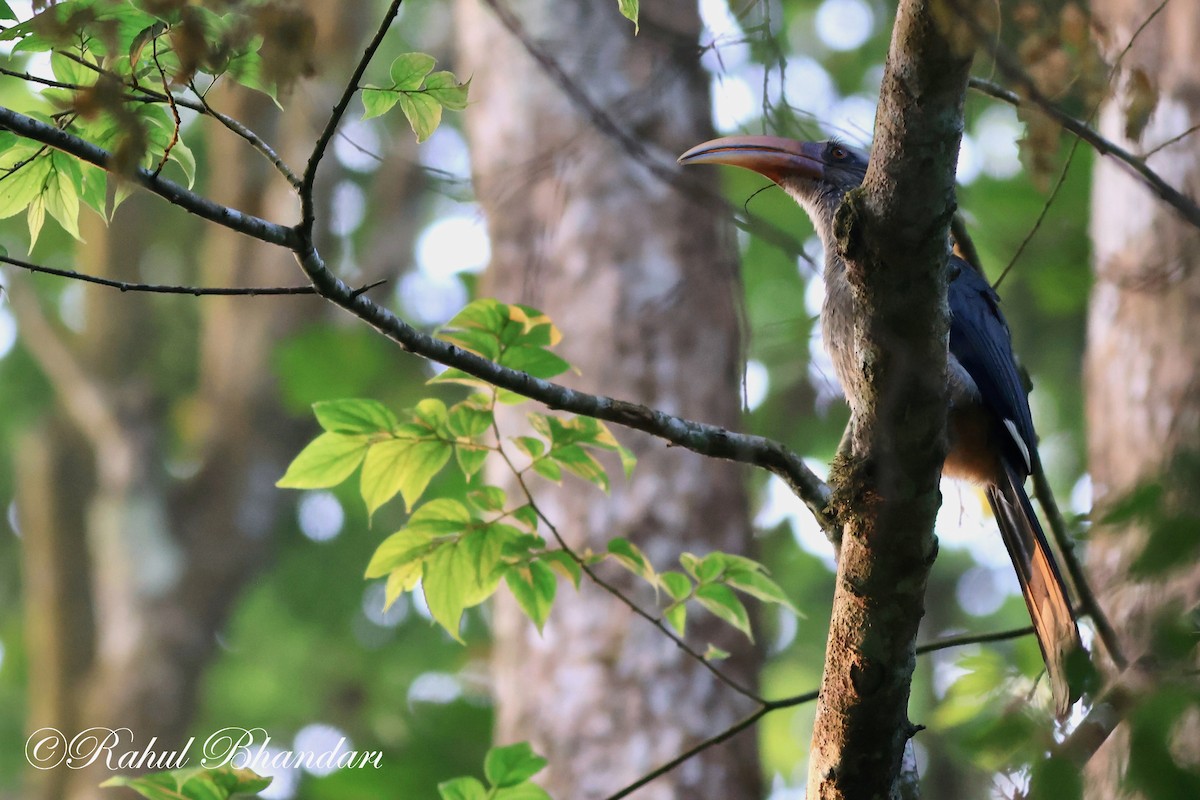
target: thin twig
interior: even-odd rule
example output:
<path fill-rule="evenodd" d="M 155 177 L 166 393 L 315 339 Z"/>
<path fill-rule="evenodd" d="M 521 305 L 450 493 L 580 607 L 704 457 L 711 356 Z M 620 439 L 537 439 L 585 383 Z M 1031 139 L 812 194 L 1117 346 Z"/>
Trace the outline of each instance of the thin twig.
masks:
<path fill-rule="evenodd" d="M 0 262 L 34 273 L 51 275 L 116 289 L 121 292 L 134 292 L 199 296 L 281 296 L 312 295 L 317 292 L 311 285 L 287 287 L 208 287 L 138 283 L 114 280 L 69 270 L 54 268 L 0 255 Z M 368 291 L 387 282 L 380 280 L 359 288 L 358 293 Z"/>
<path fill-rule="evenodd" d="M 497 451 L 513 474 L 527 502 L 550 531 L 558 544 L 592 581 L 622 603 L 636 615 L 647 621 L 685 653 L 712 674 L 715 678 L 735 691 L 761 705 L 767 702 L 757 694 L 726 674 L 666 626 L 663 621 L 643 609 L 619 589 L 599 576 L 585 560 L 565 540 L 556 526 L 543 512 L 525 481 L 522 471 L 517 468 L 503 448 L 503 440 L 497 424 L 493 419 L 493 431 L 497 440 Z"/>
<path fill-rule="evenodd" d="M 1111 157 L 1121 163 L 1154 194 L 1177 211 L 1182 218 L 1195 227 L 1200 228 L 1200 206 L 1168 183 L 1142 159 L 1103 136 L 1084 122 L 1066 113 L 1040 91 L 1030 76 L 1025 72 L 1012 54 L 993 41 L 980 21 L 968 11 L 963 9 L 959 0 L 950 0 L 950 6 L 958 16 L 971 30 L 980 44 L 985 47 L 1002 73 L 1011 81 L 1019 85 L 1027 99 L 1061 126 L 1089 144 L 1101 155 Z M 1011 92 L 992 92 L 982 87 L 990 82 L 972 78 L 971 86 L 1015 105 L 1023 104 L 1022 98 Z"/>
<path fill-rule="evenodd" d="M 403 0 L 392 0 L 387 9 L 375 34 L 365 49 L 351 77 L 348 81 L 324 128 L 315 143 L 304 172 L 299 191 L 302 208 L 302 219 L 297 231 L 305 238 L 310 238 L 315 218 L 313 191 L 317 171 L 327 148 L 338 128 L 351 100 L 358 91 L 358 87 L 365 72 L 399 11 Z"/>

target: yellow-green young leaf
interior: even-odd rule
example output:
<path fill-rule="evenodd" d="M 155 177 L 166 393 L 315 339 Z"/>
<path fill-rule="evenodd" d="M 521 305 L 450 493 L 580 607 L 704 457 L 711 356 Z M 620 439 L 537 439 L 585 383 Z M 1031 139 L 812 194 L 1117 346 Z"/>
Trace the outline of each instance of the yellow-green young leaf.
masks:
<path fill-rule="evenodd" d="M 703 584 L 698 586 L 695 591 L 695 597 L 698 602 L 717 617 L 730 624 L 743 633 L 753 642 L 753 637 L 749 617 L 745 607 L 729 587 L 719 584 Z"/>
<path fill-rule="evenodd" d="M 442 107 L 435 99 L 424 93 L 416 92 L 410 92 L 398 95 L 398 102 L 410 125 L 416 137 L 418 143 L 425 141 L 436 129 L 440 123 L 442 112 Z"/>
<path fill-rule="evenodd" d="M 406 527 L 389 536 L 375 551 L 365 573 L 367 579 L 382 577 L 397 569 L 411 566 L 414 562 L 418 563 L 433 553 L 443 541 L 428 533 L 425 529 L 417 527 Z M 460 524 L 450 523 L 446 535 L 460 532 L 469 524 L 469 520 Z"/>
<path fill-rule="evenodd" d="M 366 434 L 391 431 L 398 423 L 397 418 L 387 407 L 376 401 L 368 399 L 341 399 L 337 400 L 316 402 L 313 406 L 313 410 L 319 424 L 327 431 L 338 433 L 361 433 Z"/>
<path fill-rule="evenodd" d="M 449 419 L 447 407 L 443 401 L 435 398 L 427 398 L 421 400 L 413 410 L 413 414 L 416 422 L 428 428 L 439 436 L 451 439 L 452 434 L 449 428 Z"/>
<path fill-rule="evenodd" d="M 458 630 L 463 610 L 478 604 L 494 593 L 500 578 L 499 569 L 505 538 L 502 530 L 489 529 L 468 534 L 457 541 L 448 542 L 439 547 L 422 565 L 422 587 L 431 616 L 455 638 L 461 640 Z"/>
<path fill-rule="evenodd" d="M 624 538 L 614 538 L 608 542 L 607 553 L 621 565 L 631 572 L 642 577 L 653 584 L 657 584 L 657 577 L 653 568 L 649 561 L 638 547 Z"/>
<path fill-rule="evenodd" d="M 192 188 L 194 184 L 196 169 L 196 164 L 195 157 L 191 149 L 181 139 L 176 141 L 170 152 L 170 160 L 175 162 L 182 170 L 186 179 L 188 188 Z"/>
<path fill-rule="evenodd" d="M 441 800 L 486 800 L 488 793 L 486 789 L 480 781 L 474 777 L 464 776 L 440 783 L 438 789 Z"/>
<path fill-rule="evenodd" d="M 539 475 L 546 479 L 556 483 L 561 482 L 561 470 L 558 464 L 548 459 L 540 459 L 532 463 L 532 469 Z"/>
<path fill-rule="evenodd" d="M 440 71 L 429 74 L 425 82 L 425 91 L 447 109 L 459 111 L 466 109 L 470 81 L 459 83 L 453 74 L 447 71 Z"/>
<path fill-rule="evenodd" d="M 402 593 L 414 591 L 422 575 L 422 561 L 413 561 L 402 567 L 398 567 L 388 574 L 385 586 L 385 610 L 389 609 Z"/>
<path fill-rule="evenodd" d="M 635 27 L 635 35 L 639 30 L 638 18 L 639 16 L 639 0 L 618 0 L 618 4 L 621 14 L 634 23 Z"/>
<path fill-rule="evenodd" d="M 582 478 L 594 484 L 606 492 L 609 490 L 609 479 L 607 473 L 601 464 L 589 453 L 580 446 L 572 444 L 561 447 L 556 447 L 550 451 L 549 456 L 569 471 Z"/>
<path fill-rule="evenodd" d="M 486 485 L 468 492 L 467 501 L 475 508 L 482 512 L 499 511 L 503 509 L 507 502 L 506 493 L 501 487 Z"/>
<path fill-rule="evenodd" d="M 4 152 L 0 152 L 0 166 L 4 171 L 5 179 L 0 182 L 0 219 L 6 218 L 26 210 L 32 201 L 41 194 L 49 178 L 51 170 L 51 159 L 49 153 L 36 155 L 37 151 L 22 144 L 15 144 Z"/>
<path fill-rule="evenodd" d="M 721 575 L 725 568 L 725 563 L 724 554 L 719 552 L 715 552 L 708 554 L 701 559 L 696 566 L 695 571 L 695 575 L 698 581 L 703 582 L 711 582 Z"/>
<path fill-rule="evenodd" d="M 706 661 L 720 661 L 728 658 L 731 654 L 727 651 L 717 647 L 710 643 L 709 643 L 703 656 Z"/>
<path fill-rule="evenodd" d="M 45 192 L 33 198 L 28 207 L 27 218 L 27 225 L 30 236 L 30 250 L 32 251 L 38 239 L 45 220 L 46 205 L 45 202 Z"/>
<path fill-rule="evenodd" d="M 371 445 L 364 460 L 361 481 L 361 493 L 370 515 L 399 492 L 403 496 L 407 510 L 411 510 L 433 477 L 448 461 L 454 448 L 449 443 L 434 439 L 406 439 L 384 440 Z"/>
<path fill-rule="evenodd" d="M 361 97 L 364 108 L 362 119 L 366 120 L 381 116 L 391 110 L 396 104 L 400 96 L 397 91 L 368 86 L 363 89 Z"/>
<path fill-rule="evenodd" d="M 664 616 L 669 625 L 681 636 L 686 636 L 686 626 L 687 612 L 685 603 L 679 602 L 671 605 L 664 611 Z"/>
<path fill-rule="evenodd" d="M 352 474 L 366 455 L 369 444 L 367 437 L 330 433 L 324 433 L 304 448 L 290 464 L 285 474 L 276 484 L 279 488 L 311 489 L 331 487 L 341 483 Z"/>
<path fill-rule="evenodd" d="M 551 550 L 541 554 L 541 560 L 548 564 L 551 568 L 571 581 L 574 588 L 579 589 L 582 572 L 582 566 L 564 550 Z"/>
<path fill-rule="evenodd" d="M 536 532 L 538 527 L 538 517 L 536 509 L 531 505 L 524 505 L 514 510 L 512 516 L 520 523 L 531 531 Z"/>
<path fill-rule="evenodd" d="M 488 408 L 481 408 L 468 400 L 455 404 L 449 411 L 448 426 L 451 434 L 458 437 L 474 438 L 482 435 L 490 429 L 493 421 L 493 412 Z"/>
<path fill-rule="evenodd" d="M 528 436 L 519 436 L 512 439 L 519 449 L 533 459 L 539 458 L 545 452 L 545 443 L 540 438 Z"/>
<path fill-rule="evenodd" d="M 465 477 L 470 478 L 482 468 L 490 452 L 488 449 L 479 446 L 465 445 L 456 445 L 455 450 L 456 458 L 459 466 Z"/>
<path fill-rule="evenodd" d="M 688 574 L 697 579 L 697 571 L 700 559 L 690 552 L 683 552 L 680 556 L 679 561 Z"/>
<path fill-rule="evenodd" d="M 672 600 L 677 601 L 690 597 L 692 590 L 692 583 L 687 576 L 681 573 L 673 571 L 668 571 L 660 574 L 659 578 L 663 587 L 671 598 Z"/>
<path fill-rule="evenodd" d="M 547 765 L 547 760 L 535 753 L 527 742 L 521 742 L 513 745 L 491 748 L 485 756 L 484 771 L 486 779 L 496 788 L 505 788 L 515 786 L 529 779 Z"/>
<path fill-rule="evenodd" d="M 492 390 L 492 385 L 485 381 L 456 368 L 449 368 L 428 380 L 426 384 L 449 383 L 457 383 L 475 388 L 479 388 L 487 390 Z M 445 339 L 444 334 L 439 337 Z"/>
<path fill-rule="evenodd" d="M 552 800 L 551 796 L 541 787 L 531 781 L 527 781 L 516 785 L 500 789 L 492 796 L 492 800 Z"/>
<path fill-rule="evenodd" d="M 499 358 L 498 363 L 515 370 L 524 372 L 535 377 L 546 379 L 562 374 L 571 368 L 569 363 L 557 355 L 543 348 L 523 346 L 513 346 L 504 351 Z"/>
<path fill-rule="evenodd" d="M 521 609 L 541 633 L 551 609 L 556 592 L 557 581 L 550 567 L 538 561 L 533 561 L 526 567 L 511 567 L 506 570 L 505 581 Z"/>
<path fill-rule="evenodd" d="M 226 766 L 212 769 L 193 767 L 177 770 L 154 773 L 137 777 L 116 776 L 103 782 L 102 787 L 128 787 L 148 800 L 227 800 L 237 794 L 256 794 L 269 786 L 273 778 L 260 776 L 250 770 Z"/>
<path fill-rule="evenodd" d="M 396 57 L 393 61 L 390 68 L 390 76 L 395 88 L 402 90 L 418 90 L 436 64 L 436 60 L 432 56 L 422 53 L 407 53 Z"/>
<path fill-rule="evenodd" d="M 730 567 L 726 572 L 722 579 L 725 584 L 741 592 L 754 597 L 762 601 L 782 605 L 800 617 L 804 616 L 800 610 L 774 581 L 762 572 L 736 567 Z"/>

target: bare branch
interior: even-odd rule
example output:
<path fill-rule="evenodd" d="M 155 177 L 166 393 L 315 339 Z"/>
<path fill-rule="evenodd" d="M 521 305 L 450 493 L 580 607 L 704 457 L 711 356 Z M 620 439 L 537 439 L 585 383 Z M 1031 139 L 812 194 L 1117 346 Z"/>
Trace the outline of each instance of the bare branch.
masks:
<path fill-rule="evenodd" d="M 121 292 L 134 292 L 199 296 L 280 296 L 313 295 L 317 292 L 311 285 L 287 287 L 208 287 L 138 283 L 114 280 L 69 270 L 50 267 L 25 261 L 8 256 L 0 255 L 0 262 L 34 273 L 51 275 L 117 289 Z M 377 287 L 387 281 L 377 281 L 355 290 L 361 293 Z"/>
<path fill-rule="evenodd" d="M 315 143 L 304 172 L 299 190 L 302 207 L 302 219 L 298 229 L 306 239 L 310 236 L 315 217 L 313 201 L 313 189 L 317 170 L 353 96 L 358 92 L 361 79 L 399 11 L 403 0 L 392 0 L 375 34 L 365 49 L 339 100 L 332 110 L 330 117 Z"/>

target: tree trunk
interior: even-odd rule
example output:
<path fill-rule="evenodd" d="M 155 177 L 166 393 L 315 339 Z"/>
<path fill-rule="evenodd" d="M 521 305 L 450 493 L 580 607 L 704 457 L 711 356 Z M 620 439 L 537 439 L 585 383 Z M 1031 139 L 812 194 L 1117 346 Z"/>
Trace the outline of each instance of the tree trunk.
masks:
<path fill-rule="evenodd" d="M 1154 197 L 1112 159 L 1098 158 L 1093 176 L 1092 211 L 1095 281 L 1090 303 L 1086 376 L 1089 459 L 1098 520 L 1104 509 L 1144 482 L 1162 483 L 1175 513 L 1200 514 L 1200 492 L 1195 461 L 1200 450 L 1200 371 L 1195 342 L 1200 341 L 1200 233 Z M 1104 0 L 1096 3 L 1096 17 L 1106 31 L 1110 58 L 1116 57 L 1150 16 L 1158 14 L 1139 34 L 1123 60 L 1116 92 L 1102 107 L 1099 126 L 1103 135 L 1136 153 L 1148 151 L 1200 123 L 1199 71 L 1193 45 L 1200 33 L 1200 5 L 1149 0 Z M 1095 526 L 1086 558 L 1101 601 L 1120 638 L 1131 663 L 1148 652 L 1159 620 L 1194 608 L 1200 598 L 1200 563 L 1185 559 L 1169 573 L 1139 579 L 1129 574 L 1130 566 L 1146 545 L 1147 526 L 1137 523 Z M 1189 197 L 1200 197 L 1200 138 L 1192 134 L 1150 156 L 1147 163 Z M 1125 136 L 1125 109 L 1135 98 L 1134 73 L 1139 70 L 1153 82 L 1158 93 L 1157 107 L 1138 142 Z M 1093 762 L 1093 796 L 1113 798 L 1127 748 L 1126 738 L 1115 735 Z"/>
<path fill-rule="evenodd" d="M 480 0 L 460 0 L 458 7 L 460 70 L 474 76 L 467 120 L 477 193 L 487 215 L 493 248 L 486 292 L 505 302 L 525 302 L 546 311 L 565 333 L 561 352 L 581 372 L 569 381 L 583 390 L 625 398 L 710 423 L 734 426 L 738 418 L 737 276 L 732 237 L 709 204 L 680 195 L 599 129 L 596 119 L 578 107 Z M 555 797 L 604 798 L 749 711 L 751 706 L 655 630 L 587 581 L 580 592 L 562 591 L 541 637 L 506 596 L 496 604 L 494 668 L 500 743 L 526 739 L 551 762 L 545 786 Z M 696 60 L 699 17 L 691 0 L 673 0 L 644 6 L 639 37 L 613 4 L 588 0 L 527 0 L 507 4 L 531 41 L 545 50 L 600 109 L 642 142 L 660 166 L 711 134 L 706 77 Z M 672 566 L 682 551 L 747 551 L 750 537 L 740 469 L 666 447 L 648 437 L 616 431 L 640 458 L 632 480 L 617 483 L 609 500 L 571 480 L 537 494 L 572 546 L 603 550 L 607 539 L 622 535 L 640 544 L 659 568 Z M 637 793 L 639 798 L 750 798 L 761 792 L 753 736 L 746 734 L 707 752 Z M 759 657 L 741 635 L 695 611 L 688 638 L 738 652 L 722 669 L 751 685 Z M 632 581 L 614 578 L 645 607 L 655 599 Z M 702 185 L 711 197 L 716 175 L 706 175 Z"/>

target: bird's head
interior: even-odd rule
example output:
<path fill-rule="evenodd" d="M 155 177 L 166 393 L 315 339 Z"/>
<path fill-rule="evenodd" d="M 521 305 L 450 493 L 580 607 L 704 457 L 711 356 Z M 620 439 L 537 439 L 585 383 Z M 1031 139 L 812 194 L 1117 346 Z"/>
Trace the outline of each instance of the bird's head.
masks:
<path fill-rule="evenodd" d="M 678 158 L 680 164 L 727 164 L 752 170 L 772 180 L 791 195 L 809 214 L 822 237 L 832 230 L 833 215 L 845 194 L 860 185 L 866 173 L 869 154 L 836 140 L 817 142 L 801 142 L 779 137 L 763 136 L 735 136 L 715 139 L 693 147 Z"/>

